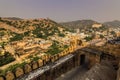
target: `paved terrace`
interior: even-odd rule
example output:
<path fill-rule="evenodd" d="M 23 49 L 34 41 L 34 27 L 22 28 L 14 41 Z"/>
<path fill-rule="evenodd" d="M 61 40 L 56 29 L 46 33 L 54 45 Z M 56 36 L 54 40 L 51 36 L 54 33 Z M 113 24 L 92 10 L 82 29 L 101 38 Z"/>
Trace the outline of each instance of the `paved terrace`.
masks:
<path fill-rule="evenodd" d="M 93 66 L 90 70 L 87 69 L 83 66 L 81 66 L 77 67 L 66 73 L 61 75 L 61 76 L 54 80 L 116 80 L 116 72 L 109 61 L 102 61 L 102 62 L 98 64 L 98 63 Z"/>
<path fill-rule="evenodd" d="M 42 74 L 47 71 L 51 69 L 52 68 L 54 68 L 58 66 L 64 62 L 66 62 L 66 61 L 74 56 L 73 54 L 70 54 L 66 56 L 61 58 L 55 62 L 53 63 L 48 64 L 45 66 L 39 68 L 27 74 L 26 74 L 23 76 L 15 80 L 30 80 L 34 78 L 35 77 L 40 76 L 38 75 Z"/>
<path fill-rule="evenodd" d="M 84 76 L 84 73 L 85 75 L 88 70 L 85 66 L 79 66 L 71 70 L 66 73 L 62 74 L 61 76 L 54 80 L 80 80 L 80 78 Z"/>

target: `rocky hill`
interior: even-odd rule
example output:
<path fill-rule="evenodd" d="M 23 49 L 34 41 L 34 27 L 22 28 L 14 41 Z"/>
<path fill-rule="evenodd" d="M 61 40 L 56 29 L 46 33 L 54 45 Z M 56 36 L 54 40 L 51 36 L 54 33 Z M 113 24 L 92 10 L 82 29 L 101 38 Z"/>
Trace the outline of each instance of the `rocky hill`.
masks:
<path fill-rule="evenodd" d="M 31 19 L 25 20 L 27 19 L 12 18 L 0 18 L 0 33 L 2 33 L 1 37 L 5 36 L 9 36 L 12 41 L 24 39 L 22 38 L 27 37 L 44 38 L 45 39 L 49 36 L 57 35 L 59 36 L 64 35 L 64 31 L 68 30 L 67 29 L 62 27 L 62 26 L 53 21 L 49 19 Z"/>
<path fill-rule="evenodd" d="M 2 17 L 2 19 L 11 20 L 24 20 L 22 18 L 14 17 Z"/>
<path fill-rule="evenodd" d="M 101 33 L 107 30 L 109 29 L 107 28 L 110 28 L 105 25 L 101 23 L 91 20 L 76 20 L 78 21 L 73 21 L 69 22 L 59 23 L 62 25 L 66 28 L 68 28 L 74 31 L 75 32 L 79 30 L 81 33 L 89 34 L 90 35 L 94 35 L 96 31 L 97 32 L 100 32 Z"/>
<path fill-rule="evenodd" d="M 93 24 L 98 23 L 98 22 L 91 20 L 78 20 L 74 21 L 68 22 L 59 23 L 65 27 L 74 29 L 79 28 L 79 29 L 88 28 L 92 26 Z"/>
<path fill-rule="evenodd" d="M 115 28 L 120 27 L 120 21 L 116 20 L 113 21 L 102 23 L 110 27 Z"/>

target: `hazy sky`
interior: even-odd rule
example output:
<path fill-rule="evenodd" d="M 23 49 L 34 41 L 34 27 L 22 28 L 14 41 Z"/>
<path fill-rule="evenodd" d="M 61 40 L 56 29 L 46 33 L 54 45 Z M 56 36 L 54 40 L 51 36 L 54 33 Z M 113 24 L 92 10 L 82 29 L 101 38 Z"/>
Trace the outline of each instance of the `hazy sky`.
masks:
<path fill-rule="evenodd" d="M 29 18 L 44 18 L 48 17 L 54 20 L 59 22 L 68 21 L 78 20 L 85 19 L 92 19 L 97 21 L 100 22 L 115 20 L 120 20 L 120 0 L 0 0 L 0 16 L 3 17 L 12 17 Z"/>

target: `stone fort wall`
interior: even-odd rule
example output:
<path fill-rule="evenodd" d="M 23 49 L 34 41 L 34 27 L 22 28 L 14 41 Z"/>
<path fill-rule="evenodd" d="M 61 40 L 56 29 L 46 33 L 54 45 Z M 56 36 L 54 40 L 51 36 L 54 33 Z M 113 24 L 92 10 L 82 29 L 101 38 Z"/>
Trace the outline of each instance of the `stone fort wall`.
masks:
<path fill-rule="evenodd" d="M 100 56 L 98 55 L 93 54 L 93 55 L 88 52 L 81 51 L 80 49 L 76 49 L 79 43 L 81 46 L 80 42 L 81 43 L 80 41 L 76 40 L 75 42 L 74 40 L 71 44 L 71 46 L 62 52 L 52 56 L 48 55 L 45 55 L 41 58 L 43 59 L 40 59 L 37 61 L 26 64 L 24 67 L 19 67 L 14 71 L 8 71 L 5 75 L 1 76 L 0 75 L 0 80 L 15 80 L 19 79 L 18 80 L 23 77 L 25 76 L 23 75 L 29 75 L 29 73 L 42 67 L 43 66 L 47 65 L 47 63 L 53 63 L 60 59 L 61 58 L 67 55 L 71 54 L 75 55 L 66 61 L 62 63 L 58 66 L 50 69 L 47 71 L 43 73 L 38 76 L 36 76 L 32 79 L 30 80 L 53 80 L 62 74 L 72 69 L 73 68 L 74 68 L 83 64 L 83 62 L 86 63 L 84 62 L 88 63 L 88 68 L 89 68 L 95 64 L 95 63 L 99 63 L 100 61 Z M 81 60 L 84 59 L 84 61 Z"/>

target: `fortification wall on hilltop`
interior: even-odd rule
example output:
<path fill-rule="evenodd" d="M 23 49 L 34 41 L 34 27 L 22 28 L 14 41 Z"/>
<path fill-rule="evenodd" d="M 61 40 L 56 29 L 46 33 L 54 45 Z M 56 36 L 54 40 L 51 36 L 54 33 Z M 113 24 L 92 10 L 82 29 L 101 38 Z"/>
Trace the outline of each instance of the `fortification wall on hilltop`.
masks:
<path fill-rule="evenodd" d="M 77 43 L 78 45 L 79 41 L 75 39 L 71 44 L 69 48 L 65 49 L 63 52 L 56 54 L 52 56 L 48 55 L 43 55 L 41 60 L 40 58 L 38 61 L 31 62 L 27 64 L 22 67 L 18 67 L 17 69 L 13 71 L 9 71 L 4 75 L 0 76 L 0 80 L 13 80 L 20 77 L 33 71 L 41 67 L 46 65 L 48 63 L 53 63 L 59 59 L 65 56 L 71 54 L 74 50 L 75 52 L 76 47 L 77 49 Z"/>
<path fill-rule="evenodd" d="M 42 56 L 42 59 L 37 60 L 37 61 L 26 64 L 24 67 L 18 67 L 15 71 L 11 71 L 7 72 L 5 76 L 2 76 L 1 75 L 0 80 L 15 80 L 13 79 L 18 80 L 53 80 L 58 77 L 62 74 L 65 73 L 73 68 L 77 67 L 78 66 L 82 66 L 80 65 L 86 64 L 89 70 L 94 64 L 102 62 L 101 61 L 102 56 L 103 58 L 102 52 L 98 51 L 91 50 L 88 48 L 84 47 L 78 48 L 78 44 L 81 42 L 78 41 L 74 41 L 76 42 L 71 43 L 71 46 L 63 51 L 63 52 L 53 55 L 54 56 L 46 55 Z M 118 71 L 118 79 L 116 80 L 120 80 L 120 68 Z"/>

